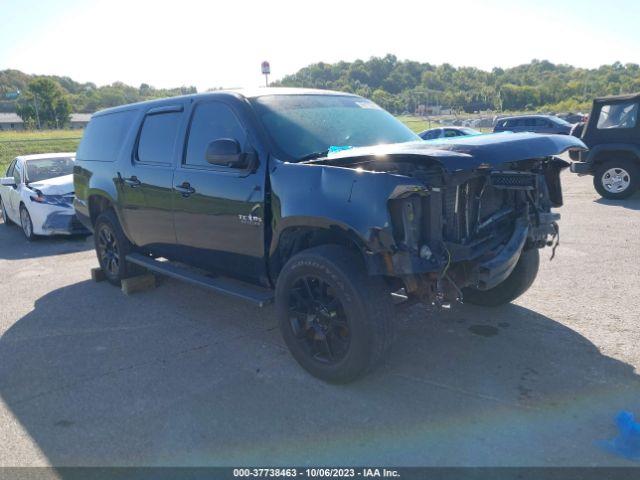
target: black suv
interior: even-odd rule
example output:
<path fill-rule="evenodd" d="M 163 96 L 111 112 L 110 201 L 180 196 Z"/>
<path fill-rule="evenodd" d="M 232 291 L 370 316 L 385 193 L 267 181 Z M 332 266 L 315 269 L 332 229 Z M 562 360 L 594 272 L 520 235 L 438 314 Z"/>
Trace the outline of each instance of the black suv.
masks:
<path fill-rule="evenodd" d="M 494 133 L 507 131 L 516 132 L 529 132 L 551 134 L 558 134 L 569 135 L 573 125 L 556 116 L 550 115 L 520 115 L 522 116 L 505 117 L 498 120 L 495 125 L 494 129 Z"/>
<path fill-rule="evenodd" d="M 568 165 L 553 155 L 584 146 L 576 137 L 523 134 L 478 136 L 427 143 L 375 103 L 354 95 L 323 91 L 266 88 L 251 92 L 216 92 L 129 105 L 102 111 L 92 117 L 78 150 L 75 170 L 76 212 L 83 223 L 93 230 L 99 262 L 109 281 L 115 284 L 144 268 L 263 305 L 274 299 L 283 337 L 296 360 L 313 375 L 330 382 L 348 382 L 375 366 L 389 349 L 393 336 L 395 302 L 423 301 L 430 304 L 461 300 L 486 306 L 508 303 L 528 289 L 537 274 L 539 252 L 557 233 L 557 217 L 550 208 L 562 204 L 559 171 Z"/>
<path fill-rule="evenodd" d="M 631 196 L 640 186 L 640 122 L 638 122 L 638 111 L 640 107 L 640 94 L 598 98 L 594 100 L 592 111 L 582 133 L 582 139 L 589 148 L 589 152 L 572 152 L 571 158 L 579 162 L 571 164 L 571 170 L 576 173 L 593 175 L 595 188 L 601 196 L 611 199 L 621 199 Z"/>

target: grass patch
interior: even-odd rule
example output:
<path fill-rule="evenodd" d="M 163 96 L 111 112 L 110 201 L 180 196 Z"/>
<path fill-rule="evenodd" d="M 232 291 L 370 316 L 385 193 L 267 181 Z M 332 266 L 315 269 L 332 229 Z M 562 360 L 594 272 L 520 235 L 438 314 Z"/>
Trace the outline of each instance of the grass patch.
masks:
<path fill-rule="evenodd" d="M 397 118 L 415 132 L 419 133 L 430 128 L 434 128 L 438 126 L 435 122 L 431 122 L 431 127 L 428 121 L 420 117 L 406 116 L 398 116 Z"/>
<path fill-rule="evenodd" d="M 0 174 L 4 175 L 7 165 L 17 156 L 22 155 L 44 153 L 75 152 L 82 136 L 82 130 L 53 130 L 49 131 L 4 131 L 0 132 Z"/>
<path fill-rule="evenodd" d="M 453 125 L 453 118 L 444 121 L 444 123 L 440 123 L 433 120 L 428 120 L 423 117 L 412 116 L 405 115 L 396 117 L 415 132 L 418 133 L 433 128 L 437 128 L 450 125 Z M 471 127 L 483 133 L 490 133 L 494 130 L 490 127 Z M 438 120 L 442 121 L 444 119 L 437 116 Z M 478 118 L 476 117 L 468 117 L 471 118 Z"/>

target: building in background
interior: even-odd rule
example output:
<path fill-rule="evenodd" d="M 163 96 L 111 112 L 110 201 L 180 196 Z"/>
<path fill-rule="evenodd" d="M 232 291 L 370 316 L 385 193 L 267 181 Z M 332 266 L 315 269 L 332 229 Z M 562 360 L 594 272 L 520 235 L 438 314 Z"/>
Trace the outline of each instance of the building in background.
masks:
<path fill-rule="evenodd" d="M 25 129 L 23 120 L 15 113 L 10 113 L 0 112 L 0 131 L 9 130 L 20 131 Z M 89 121 L 92 114 L 84 113 L 73 113 L 70 115 L 69 128 L 74 129 L 81 129 L 85 128 Z"/>
<path fill-rule="evenodd" d="M 70 129 L 81 129 L 85 128 L 91 118 L 92 114 L 86 113 L 72 113 L 70 116 Z"/>
<path fill-rule="evenodd" d="M 0 112 L 0 131 L 9 130 L 24 130 L 24 123 L 22 119 L 15 113 L 6 113 Z"/>

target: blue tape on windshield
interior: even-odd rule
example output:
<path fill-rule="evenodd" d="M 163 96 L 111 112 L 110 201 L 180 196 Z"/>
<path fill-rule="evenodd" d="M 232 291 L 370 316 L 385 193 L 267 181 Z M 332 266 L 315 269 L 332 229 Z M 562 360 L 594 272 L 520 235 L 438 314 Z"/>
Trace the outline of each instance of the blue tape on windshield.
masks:
<path fill-rule="evenodd" d="M 341 151 L 348 150 L 354 148 L 353 146 L 332 146 L 334 145 L 330 146 L 328 150 L 328 154 L 336 153 Z"/>

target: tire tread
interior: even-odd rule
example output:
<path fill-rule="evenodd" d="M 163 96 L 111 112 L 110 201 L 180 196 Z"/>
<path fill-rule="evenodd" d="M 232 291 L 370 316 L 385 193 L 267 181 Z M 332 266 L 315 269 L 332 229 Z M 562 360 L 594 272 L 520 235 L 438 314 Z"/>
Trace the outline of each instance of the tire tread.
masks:
<path fill-rule="evenodd" d="M 347 383 L 370 372 L 380 365 L 389 353 L 394 339 L 394 322 L 395 312 L 389 294 L 382 279 L 370 276 L 366 272 L 361 258 L 358 254 L 339 245 L 322 245 L 300 252 L 290 259 L 282 270 L 276 289 L 276 299 L 279 315 L 286 315 L 286 306 L 282 304 L 289 293 L 282 290 L 283 278 L 291 273 L 292 269 L 303 259 L 315 260 L 321 264 L 328 264 L 329 268 L 339 272 L 345 278 L 356 293 L 354 301 L 358 303 L 358 307 L 365 315 L 371 333 L 369 354 L 365 365 L 357 371 L 344 372 L 340 375 L 334 375 L 330 378 L 320 378 L 331 383 Z"/>

